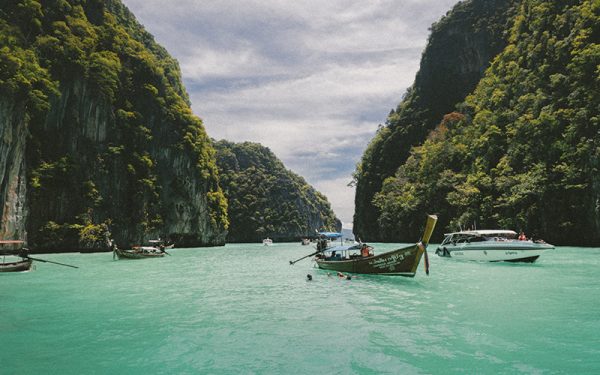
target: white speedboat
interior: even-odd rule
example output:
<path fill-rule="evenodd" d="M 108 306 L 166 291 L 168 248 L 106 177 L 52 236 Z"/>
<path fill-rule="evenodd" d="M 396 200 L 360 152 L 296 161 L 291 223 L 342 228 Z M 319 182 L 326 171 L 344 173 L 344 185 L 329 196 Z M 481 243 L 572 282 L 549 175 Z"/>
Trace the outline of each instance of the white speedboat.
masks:
<path fill-rule="evenodd" d="M 264 238 L 262 242 L 264 246 L 271 246 L 273 243 L 272 239 L 268 238 Z"/>
<path fill-rule="evenodd" d="M 520 262 L 535 262 L 542 253 L 548 250 L 554 249 L 554 246 L 546 243 L 540 240 L 535 241 L 524 239 L 518 240 L 516 232 L 509 230 L 474 230 L 470 231 L 463 231 L 445 234 L 445 238 L 435 252 L 440 256 L 463 260 L 499 262 L 497 261 Z"/>

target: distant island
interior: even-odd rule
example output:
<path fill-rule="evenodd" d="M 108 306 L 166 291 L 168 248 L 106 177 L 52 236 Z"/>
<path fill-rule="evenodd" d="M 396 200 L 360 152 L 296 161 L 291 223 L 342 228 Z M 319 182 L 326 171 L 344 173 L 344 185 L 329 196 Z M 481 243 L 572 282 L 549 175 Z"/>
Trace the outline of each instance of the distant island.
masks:
<path fill-rule="evenodd" d="M 287 169 L 279 159 L 267 148 L 259 144 L 250 142 L 234 143 L 222 140 L 214 143 L 217 153 L 217 163 L 222 188 L 228 201 L 228 215 L 230 223 L 227 239 L 228 242 L 257 242 L 268 236 L 276 241 L 298 241 L 302 238 L 314 238 L 318 230 L 341 231 L 341 222 L 335 216 L 326 197 L 314 189 L 301 177 Z"/>

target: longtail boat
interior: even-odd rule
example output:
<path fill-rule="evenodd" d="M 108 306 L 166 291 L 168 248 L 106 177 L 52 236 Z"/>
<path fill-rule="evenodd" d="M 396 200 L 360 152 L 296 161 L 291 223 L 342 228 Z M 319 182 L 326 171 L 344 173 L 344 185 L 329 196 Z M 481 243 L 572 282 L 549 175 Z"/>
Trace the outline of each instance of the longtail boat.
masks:
<path fill-rule="evenodd" d="M 20 255 L 18 254 L 22 254 L 24 241 L 14 240 L 0 240 L 0 255 L 2 255 L 2 260 L 0 263 L 0 272 L 21 272 L 30 270 L 32 265 L 32 260 L 25 256 Z M 7 254 L 10 257 L 18 257 L 18 259 L 9 260 L 7 263 L 6 259 Z"/>
<path fill-rule="evenodd" d="M 406 247 L 375 255 L 371 249 L 363 244 L 348 246 L 341 246 L 329 247 L 324 250 L 317 251 L 315 260 L 317 265 L 320 269 L 329 270 L 346 273 L 385 275 L 390 275 L 410 277 L 414 277 L 422 257 L 425 255 L 425 265 L 426 273 L 429 274 L 429 265 L 426 248 L 437 221 L 437 216 L 433 215 L 428 215 L 427 221 L 422 239 L 416 244 Z"/>
<path fill-rule="evenodd" d="M 113 259 L 135 259 L 158 258 L 163 257 L 166 255 L 170 255 L 165 250 L 166 247 L 161 243 L 160 245 L 156 246 L 133 246 L 132 249 L 119 249 L 113 241 L 112 245 L 113 251 Z M 153 243 L 159 241 L 149 241 Z"/>
<path fill-rule="evenodd" d="M 0 272 L 19 272 L 31 270 L 32 262 L 35 261 L 59 265 L 74 268 L 80 268 L 76 266 L 58 262 L 36 258 L 29 256 L 29 250 L 23 247 L 24 241 L 18 240 L 0 240 L 0 256 L 3 256 L 3 260 L 0 264 Z M 6 255 L 21 258 L 20 260 L 15 260 L 6 262 Z"/>
<path fill-rule="evenodd" d="M 167 253 L 163 252 L 157 251 L 157 249 L 152 247 L 138 247 L 126 250 L 122 249 L 115 248 L 113 251 L 113 259 L 116 255 L 119 259 L 137 259 L 156 258 L 163 257 Z"/>

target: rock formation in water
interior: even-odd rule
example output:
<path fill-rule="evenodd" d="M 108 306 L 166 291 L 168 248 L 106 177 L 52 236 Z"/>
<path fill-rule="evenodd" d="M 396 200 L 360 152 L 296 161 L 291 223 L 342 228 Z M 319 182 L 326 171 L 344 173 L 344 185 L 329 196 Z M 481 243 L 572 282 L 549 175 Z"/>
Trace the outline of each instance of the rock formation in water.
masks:
<path fill-rule="evenodd" d="M 225 141 L 215 142 L 217 153 L 217 162 L 222 186 L 227 198 L 230 223 L 228 242 L 257 242 L 268 236 L 276 241 L 295 241 L 305 237 L 315 237 L 315 230 L 341 230 L 341 223 L 335 216 L 326 198 L 312 187 L 301 177 L 286 169 L 280 160 L 267 148 L 255 143 L 233 143 Z"/>
<path fill-rule="evenodd" d="M 226 200 L 219 186 L 214 150 L 199 118 L 191 113 L 188 97 L 181 82 L 178 64 L 153 39 L 118 0 L 56 1 L 16 0 L 0 4 L 0 238 L 23 238 L 37 251 L 104 250 L 111 236 L 122 247 L 160 236 L 175 241 L 178 246 L 199 246 L 224 244 L 228 223 Z"/>

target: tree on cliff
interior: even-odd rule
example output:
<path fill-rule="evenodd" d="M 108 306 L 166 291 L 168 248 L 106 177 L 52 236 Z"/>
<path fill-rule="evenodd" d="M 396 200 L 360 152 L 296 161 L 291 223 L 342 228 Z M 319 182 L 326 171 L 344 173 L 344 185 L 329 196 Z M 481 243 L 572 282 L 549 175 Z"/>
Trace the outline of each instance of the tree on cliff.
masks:
<path fill-rule="evenodd" d="M 414 213 L 422 211 L 437 212 L 443 220 L 441 226 L 451 229 L 476 222 L 479 227 L 497 227 L 521 229 L 555 244 L 600 245 L 600 118 L 600 4 L 596 1 L 573 1 L 525 0 L 520 6 L 509 36 L 509 44 L 494 61 L 475 90 L 458 109 L 458 113 L 449 114 L 421 146 L 413 148 L 410 156 L 393 177 L 387 178 L 375 201 L 381 213 L 377 223 L 383 233 L 402 233 L 419 228 Z"/>
<path fill-rule="evenodd" d="M 290 241 L 315 235 L 315 230 L 325 229 L 330 230 L 341 230 L 341 224 L 334 214 L 326 198 L 312 187 L 301 177 L 286 169 L 281 161 L 266 147 L 251 142 L 235 143 L 222 140 L 214 143 L 217 153 L 217 161 L 222 186 L 229 203 L 228 210 L 231 224 L 228 235 L 228 242 L 256 242 L 268 236 L 276 240 Z"/>
<path fill-rule="evenodd" d="M 0 3 L 0 107 L 3 113 L 0 148 L 3 157 L 0 163 L 0 196 L 2 227 L 11 229 L 4 236 L 28 236 L 31 247 L 48 250 L 102 249 L 109 232 L 123 246 L 154 236 L 169 236 L 181 246 L 223 244 L 228 223 L 226 200 L 219 186 L 214 151 L 200 119 L 192 114 L 187 94 L 182 86 L 178 64 L 143 28 L 119 0 L 49 0 L 19 0 Z"/>
<path fill-rule="evenodd" d="M 411 147 L 422 143 L 429 131 L 439 124 L 445 114 L 452 111 L 474 88 L 491 61 L 506 45 L 505 33 L 514 13 L 514 0 L 470 0 L 460 2 L 437 23 L 432 26 L 428 43 L 421 60 L 420 69 L 412 86 L 396 109 L 391 111 L 384 127 L 381 127 L 363 155 L 354 175 L 356 186 L 354 226 L 354 234 L 362 239 L 379 240 L 388 239 L 396 235 L 382 231 L 378 223 L 381 212 L 378 206 L 374 204 L 374 197 L 381 189 L 385 179 L 394 175 L 399 166 L 405 162 Z"/>

